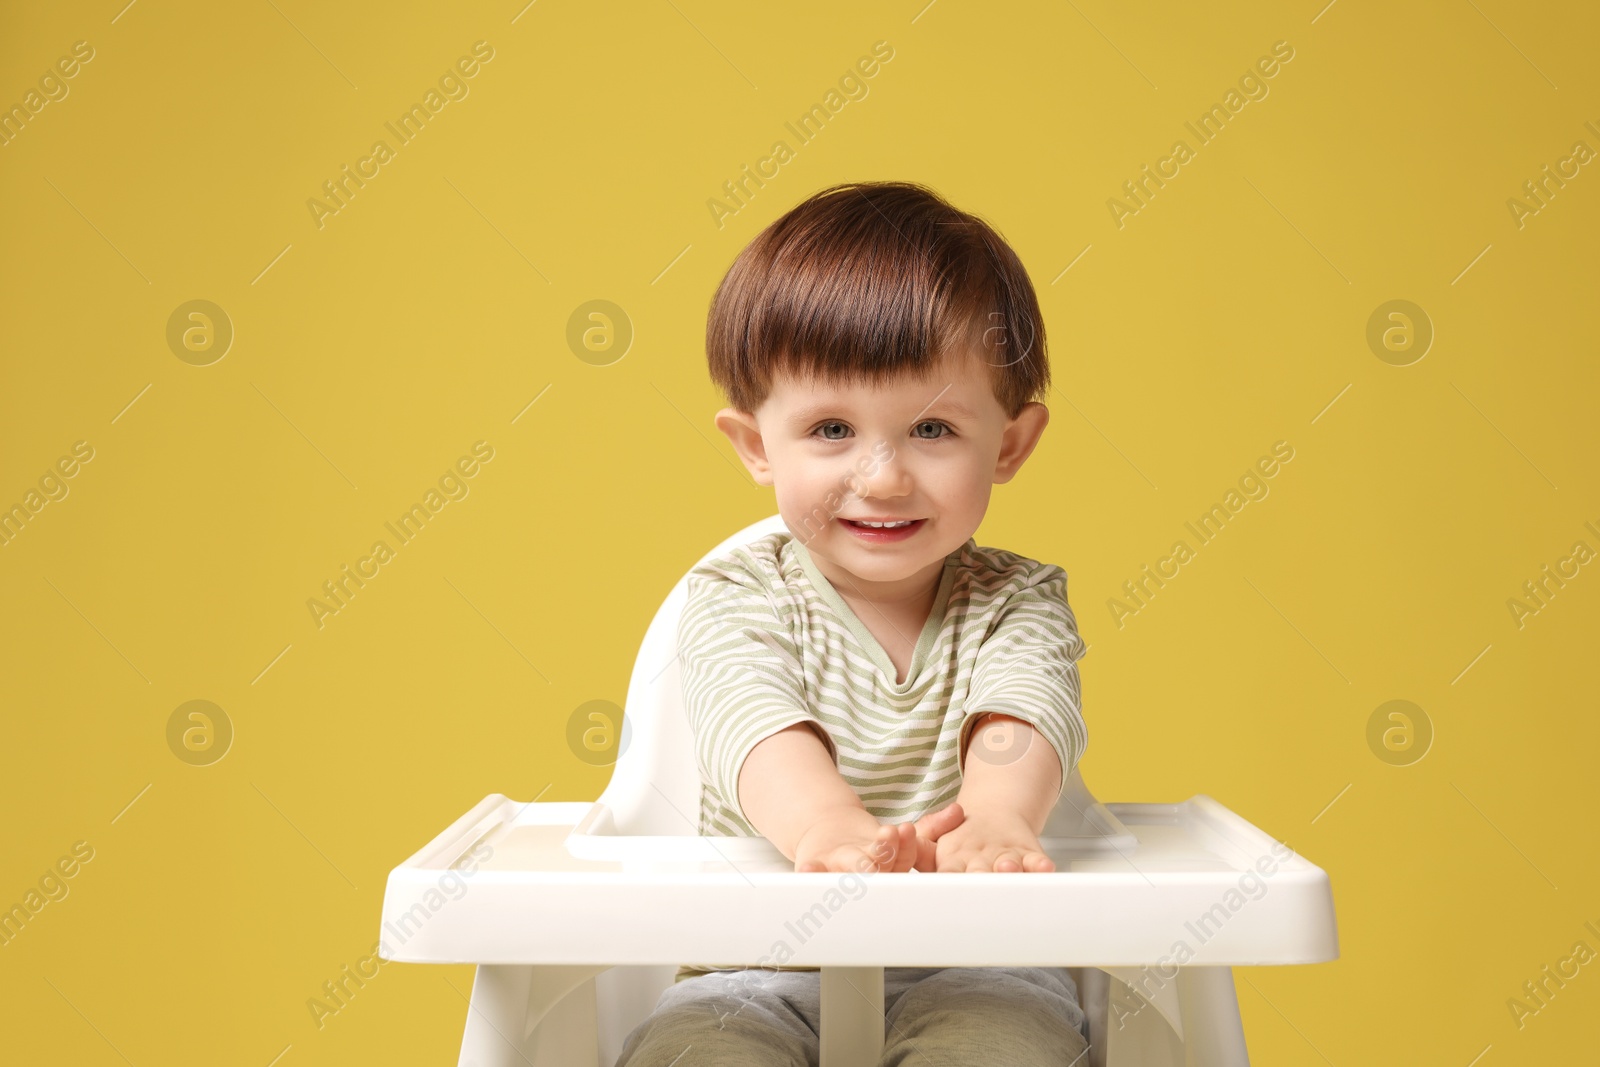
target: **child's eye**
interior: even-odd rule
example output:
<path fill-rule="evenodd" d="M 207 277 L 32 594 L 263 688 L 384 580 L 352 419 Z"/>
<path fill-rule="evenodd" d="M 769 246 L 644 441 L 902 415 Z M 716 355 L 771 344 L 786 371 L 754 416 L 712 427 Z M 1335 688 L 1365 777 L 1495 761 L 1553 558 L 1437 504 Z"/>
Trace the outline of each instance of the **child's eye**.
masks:
<path fill-rule="evenodd" d="M 849 426 L 836 420 L 821 424 L 812 431 L 812 436 L 819 436 L 824 440 L 835 441 L 844 440 L 850 433 Z M 921 433 L 915 434 L 920 440 L 937 440 L 954 435 L 954 431 L 948 424 L 935 420 L 926 420 L 916 425 L 917 431 L 929 427 L 935 428 L 931 435 Z M 835 428 L 842 432 L 836 433 L 831 432 Z"/>
<path fill-rule="evenodd" d="M 844 435 L 835 436 L 821 432 L 829 428 L 836 427 L 848 431 L 848 428 L 842 422 L 832 421 L 820 425 L 813 431 L 813 435 L 821 433 L 824 440 L 828 440 L 835 441 L 844 439 Z"/>

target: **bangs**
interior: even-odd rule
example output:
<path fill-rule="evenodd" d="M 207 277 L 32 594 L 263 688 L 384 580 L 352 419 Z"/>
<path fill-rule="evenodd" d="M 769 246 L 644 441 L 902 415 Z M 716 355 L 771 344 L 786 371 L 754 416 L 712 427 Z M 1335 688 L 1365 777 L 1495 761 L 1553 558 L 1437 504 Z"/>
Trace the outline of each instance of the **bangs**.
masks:
<path fill-rule="evenodd" d="M 996 396 L 1010 417 L 1049 385 L 1042 321 L 1032 287 L 1016 255 L 984 221 L 953 208 L 924 187 L 908 183 L 860 183 L 826 188 L 774 222 L 740 254 L 716 292 L 708 321 L 707 350 L 713 377 L 738 409 L 752 413 L 765 399 L 777 374 L 851 384 L 878 384 L 900 375 L 927 376 L 947 353 L 968 352 L 992 365 Z"/>

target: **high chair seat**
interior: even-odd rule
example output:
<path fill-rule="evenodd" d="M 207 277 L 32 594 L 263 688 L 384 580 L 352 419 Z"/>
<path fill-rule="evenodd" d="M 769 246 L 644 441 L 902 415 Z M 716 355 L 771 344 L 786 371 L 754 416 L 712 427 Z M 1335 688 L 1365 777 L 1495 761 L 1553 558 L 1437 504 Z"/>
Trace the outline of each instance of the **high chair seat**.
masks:
<path fill-rule="evenodd" d="M 1180 803 L 1100 804 L 1075 769 L 1040 838 L 1058 868 L 1051 873 L 800 873 L 764 838 L 698 837 L 699 781 L 678 675 L 676 637 L 688 572 L 674 586 L 648 628 L 627 689 L 624 740 L 611 781 L 595 802 L 521 802 L 491 793 L 388 875 L 379 952 L 388 961 L 477 964 L 459 1067 L 613 1067 L 628 1033 L 651 1012 L 682 962 L 711 961 L 816 966 L 822 970 L 821 1067 L 878 1067 L 883 1041 L 884 966 L 1059 966 L 1072 968 L 1090 1027 L 1089 1067 L 1228 1067 L 1249 1064 L 1230 967 L 1323 962 L 1339 955 L 1331 890 L 1326 873 L 1204 794 Z M 776 514 L 726 539 L 700 561 L 787 527 Z M 779 941 L 791 954 L 774 958 Z"/>

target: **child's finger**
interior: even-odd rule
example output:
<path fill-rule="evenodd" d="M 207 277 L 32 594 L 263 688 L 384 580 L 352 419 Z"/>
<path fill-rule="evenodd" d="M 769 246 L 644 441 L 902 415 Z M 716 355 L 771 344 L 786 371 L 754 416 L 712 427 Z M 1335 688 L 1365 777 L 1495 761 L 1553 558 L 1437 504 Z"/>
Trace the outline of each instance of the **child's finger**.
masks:
<path fill-rule="evenodd" d="M 875 872 L 890 869 L 894 861 L 896 832 L 893 826 L 885 825 L 879 828 L 871 842 L 865 845 L 850 846 L 841 850 L 839 870 L 870 870 Z"/>
<path fill-rule="evenodd" d="M 1053 860 L 1043 852 L 1031 851 L 1025 854 L 1023 861 L 1024 869 L 1033 872 L 1046 873 L 1056 871 L 1056 866 Z"/>
<path fill-rule="evenodd" d="M 882 869 L 891 872 L 903 872 L 908 871 L 915 856 L 915 833 L 909 822 L 890 826 L 890 843 L 893 850 L 892 856 Z"/>
<path fill-rule="evenodd" d="M 916 838 L 916 858 L 914 864 L 916 870 L 924 872 L 935 872 L 937 868 L 937 848 L 936 843 L 918 834 Z"/>
<path fill-rule="evenodd" d="M 1021 854 L 1015 850 L 1008 849 L 1001 852 L 994 860 L 993 870 L 997 872 L 1019 872 L 1023 870 Z"/>
<path fill-rule="evenodd" d="M 899 823 L 896 828 L 898 833 L 897 850 L 893 870 L 897 872 L 908 872 L 914 864 L 918 856 L 917 836 L 913 823 Z"/>
<path fill-rule="evenodd" d="M 915 824 L 916 831 L 923 836 L 934 841 L 961 824 L 965 819 L 965 811 L 958 802 L 953 802 L 947 807 L 926 815 Z"/>

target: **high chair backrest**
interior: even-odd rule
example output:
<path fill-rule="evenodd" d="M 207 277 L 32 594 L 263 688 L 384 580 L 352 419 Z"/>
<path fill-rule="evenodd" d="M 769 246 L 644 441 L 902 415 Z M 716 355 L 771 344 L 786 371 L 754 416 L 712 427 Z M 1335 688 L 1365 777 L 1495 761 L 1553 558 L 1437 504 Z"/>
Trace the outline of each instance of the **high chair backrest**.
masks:
<path fill-rule="evenodd" d="M 598 801 L 609 806 L 615 819 L 614 832 L 620 835 L 697 835 L 701 785 L 694 750 L 692 729 L 683 708 L 680 665 L 677 652 L 678 623 L 687 599 L 688 572 L 679 578 L 650 623 L 636 657 L 627 694 L 621 750 L 611 779 Z M 705 553 L 695 566 L 734 548 L 788 528 L 777 513 L 748 526 Z"/>
<path fill-rule="evenodd" d="M 683 708 L 680 665 L 676 647 L 679 619 L 687 599 L 688 570 L 670 591 L 647 629 L 635 662 L 627 694 L 621 748 L 611 779 L 598 801 L 609 807 L 615 822 L 611 832 L 620 835 L 697 835 L 701 786 L 694 751 L 693 732 Z M 1074 767 L 1061 800 L 1047 822 L 1042 836 L 1120 840 L 1126 832 L 1091 796 Z M 776 514 L 748 526 L 711 549 L 694 566 L 739 546 L 776 532 L 789 531 L 781 516 Z"/>

